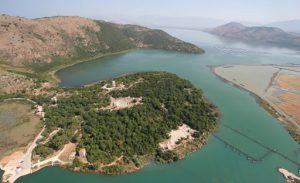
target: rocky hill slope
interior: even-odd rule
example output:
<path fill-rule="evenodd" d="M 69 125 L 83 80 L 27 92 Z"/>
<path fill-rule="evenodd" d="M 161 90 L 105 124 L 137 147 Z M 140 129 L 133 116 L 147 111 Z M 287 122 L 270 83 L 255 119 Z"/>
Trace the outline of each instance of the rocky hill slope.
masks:
<path fill-rule="evenodd" d="M 137 48 L 155 48 L 176 51 L 195 53 L 201 53 L 203 50 L 189 43 L 187 43 L 175 38 L 160 30 L 154 30 L 134 25 L 120 25 L 101 21 L 97 21 L 80 17 L 49 17 L 32 20 L 20 17 L 6 16 L 0 16 L 0 62 L 15 66 L 29 66 L 39 64 L 41 65 L 67 59 L 79 59 L 91 57 L 96 55 L 121 51 Z"/>
<path fill-rule="evenodd" d="M 243 25 L 239 23 L 232 22 L 215 28 L 209 31 L 211 33 L 220 36 L 230 38 L 238 39 L 244 41 L 252 41 L 256 42 L 273 44 L 275 45 L 289 47 L 293 48 L 300 49 L 300 37 L 294 35 L 286 32 L 278 28 L 272 27 L 248 27 Z"/>

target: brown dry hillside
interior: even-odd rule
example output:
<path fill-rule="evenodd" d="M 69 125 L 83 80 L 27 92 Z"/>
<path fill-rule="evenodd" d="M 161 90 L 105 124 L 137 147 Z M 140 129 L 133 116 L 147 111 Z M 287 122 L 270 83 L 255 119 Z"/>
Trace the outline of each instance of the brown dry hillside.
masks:
<path fill-rule="evenodd" d="M 19 66 L 25 63 L 40 62 L 50 62 L 54 56 L 70 56 L 76 53 L 75 47 L 79 44 L 76 40 L 82 39 L 80 44 L 84 44 L 87 45 L 93 41 L 95 41 L 95 36 L 87 34 L 84 28 L 88 28 L 96 32 L 101 30 L 99 26 L 95 22 L 88 19 L 77 17 L 60 17 L 46 18 L 34 20 L 31 20 L 19 17 L 1 16 L 0 19 L 1 24 L 0 29 L 0 59 L 13 65 Z"/>
<path fill-rule="evenodd" d="M 66 58 L 85 58 L 104 53 L 111 53 L 136 48 L 147 47 L 186 52 L 197 53 L 203 52 L 203 50 L 191 44 L 179 40 L 162 31 L 150 29 L 133 25 L 121 25 L 79 17 L 50 17 L 30 20 L 25 18 L 9 16 L 0 16 L 0 62 L 15 66 L 26 66 L 34 64 L 43 64 Z"/>

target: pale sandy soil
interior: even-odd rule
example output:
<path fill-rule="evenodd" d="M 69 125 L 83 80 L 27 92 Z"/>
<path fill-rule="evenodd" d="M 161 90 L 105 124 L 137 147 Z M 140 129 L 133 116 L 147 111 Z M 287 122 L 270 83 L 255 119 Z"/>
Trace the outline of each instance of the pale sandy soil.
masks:
<path fill-rule="evenodd" d="M 279 92 L 277 96 L 279 100 L 275 102 L 278 107 L 279 108 L 284 112 L 287 114 L 297 122 L 300 127 L 300 72 L 296 71 L 296 72 L 290 70 L 290 69 L 288 70 L 282 70 L 274 80 L 274 85 L 282 92 Z M 296 67 L 293 67 L 293 69 L 297 69 Z"/>
<path fill-rule="evenodd" d="M 76 148 L 76 144 L 72 143 L 69 143 L 64 145 L 63 149 L 60 150 L 56 152 L 50 157 L 42 161 L 38 161 L 38 162 L 32 165 L 32 170 L 35 171 L 36 171 L 44 167 L 49 166 L 56 164 L 64 165 L 70 163 L 73 159 L 74 158 L 70 159 L 70 155 L 74 152 L 75 152 Z"/>
<path fill-rule="evenodd" d="M 284 176 L 288 183 L 291 183 L 295 181 L 295 180 L 299 180 L 300 182 L 300 177 L 299 177 L 294 174 L 283 168 L 279 168 L 278 171 L 284 175 L 282 176 Z"/>
<path fill-rule="evenodd" d="M 126 89 L 124 84 L 122 83 L 118 84 L 117 85 L 115 81 L 112 81 L 111 87 L 107 87 L 109 86 L 106 84 L 101 88 L 104 89 L 108 91 L 109 92 L 115 90 L 121 90 Z"/>
<path fill-rule="evenodd" d="M 73 157 L 70 157 L 72 153 L 76 153 L 76 144 L 72 143 L 67 143 L 69 144 L 66 144 L 64 149 L 61 154 L 60 153 L 59 159 L 65 162 L 68 162 L 73 160 Z"/>
<path fill-rule="evenodd" d="M 10 158 L 5 160 L 8 162 L 3 166 L 1 166 L 1 168 L 4 172 L 2 179 L 3 182 L 13 183 L 14 182 L 20 177 L 31 173 L 32 171 L 31 167 L 32 165 L 31 156 L 32 158 L 32 152 L 33 150 L 36 146 L 39 139 L 43 137 L 41 135 L 44 130 L 45 130 L 45 126 L 41 131 L 36 137 L 33 142 L 29 144 L 27 149 L 25 153 L 21 154 L 21 153 L 16 156 L 10 156 Z"/>
<path fill-rule="evenodd" d="M 14 159 L 18 159 L 24 155 L 24 152 L 22 151 L 17 151 L 13 152 L 13 153 L 9 155 L 4 157 L 5 158 L 2 158 L 0 162 L 0 166 L 4 167 L 9 161 Z"/>
<path fill-rule="evenodd" d="M 276 83 L 282 88 L 289 90 L 296 90 L 300 91 L 300 79 L 299 75 L 281 75 L 276 79 Z"/>
<path fill-rule="evenodd" d="M 42 134 L 45 129 L 45 126 L 34 139 L 33 141 L 28 144 L 24 151 L 19 150 L 15 151 L 7 156 L 3 157 L 0 162 L 0 168 L 4 171 L 3 178 L 4 182 L 12 183 L 16 181 L 20 177 L 31 173 L 38 170 L 43 167 L 50 165 L 54 163 L 65 164 L 71 161 L 73 159 L 69 159 L 70 155 L 75 152 L 76 145 L 71 143 L 65 145 L 62 150 L 55 153 L 54 156 L 47 159 L 41 162 L 33 164 L 31 157 L 32 157 L 32 152 L 36 146 L 38 141 L 43 137 Z M 36 114 L 43 116 L 43 110 L 42 106 L 36 106 Z M 61 129 L 57 129 L 52 132 L 45 141 L 47 141 Z M 21 99 L 16 98 L 15 98 L 9 100 L 19 100 Z M 5 101 L 13 104 L 14 101 Z M 33 128 L 27 124 L 26 127 Z M 23 131 L 29 131 L 27 130 L 23 128 Z M 6 104 L 6 109 L 9 104 Z M 35 103 L 34 101 L 28 101 Z M 31 109 L 30 105 L 29 107 L 30 111 Z M 19 132 L 18 134 L 23 134 Z M 67 159 L 69 161 L 64 161 Z M 18 114 L 22 112 L 18 112 Z M 4 135 L 3 133 L 2 131 L 2 135 Z"/>
<path fill-rule="evenodd" d="M 300 66 L 270 65 L 235 65 L 233 66 L 219 66 L 214 68 L 214 72 L 219 76 L 227 81 L 233 83 L 238 86 L 250 91 L 269 103 L 273 108 L 287 120 L 280 118 L 286 122 L 293 124 L 296 127 L 300 129 Z"/>
<path fill-rule="evenodd" d="M 110 97 L 110 105 L 104 108 L 100 108 L 103 110 L 118 110 L 128 108 L 130 108 L 137 105 L 141 105 L 142 103 L 142 97 L 136 98 L 132 97 L 128 97 L 116 98 Z"/>
<path fill-rule="evenodd" d="M 215 73 L 219 75 L 223 78 L 227 80 L 251 91 L 255 93 L 260 96 L 264 96 L 263 95 L 268 87 L 272 77 L 273 77 L 274 73 L 278 72 L 280 70 L 279 69 L 272 66 L 266 66 L 262 67 L 257 65 L 235 65 L 231 66 L 223 66 L 217 67 L 214 69 Z"/>
<path fill-rule="evenodd" d="M 112 86 L 108 87 L 108 84 L 105 84 L 103 87 L 102 85 L 102 89 L 107 90 L 109 94 L 110 91 L 119 90 L 124 90 L 128 89 L 137 84 L 144 81 L 143 80 L 141 77 L 140 79 L 139 79 L 128 86 L 126 86 L 122 83 L 117 83 L 117 82 L 113 80 L 111 83 L 111 85 Z"/>
<path fill-rule="evenodd" d="M 160 143 L 159 144 L 160 148 L 167 150 L 172 150 L 178 146 L 179 145 L 175 143 L 182 139 L 193 139 L 192 135 L 196 130 L 190 128 L 188 125 L 184 124 L 180 126 L 175 130 L 172 130 L 169 134 L 169 139 L 166 140 Z"/>
<path fill-rule="evenodd" d="M 286 113 L 296 120 L 296 121 L 300 126 L 300 94 L 291 93 L 285 92 L 286 93 L 282 93 L 279 97 L 281 101 L 281 102 L 277 104 L 278 107 Z"/>

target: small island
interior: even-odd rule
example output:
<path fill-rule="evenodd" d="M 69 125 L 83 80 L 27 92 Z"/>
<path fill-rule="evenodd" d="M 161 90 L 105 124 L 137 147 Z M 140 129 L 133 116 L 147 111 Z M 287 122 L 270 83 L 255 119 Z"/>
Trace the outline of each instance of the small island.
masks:
<path fill-rule="evenodd" d="M 58 165 L 74 171 L 102 173 L 112 175 L 134 172 L 153 160 L 158 163 L 170 163 L 184 158 L 187 154 L 197 150 L 205 144 L 210 134 L 216 129 L 219 116 L 217 108 L 204 97 L 202 91 L 196 88 L 188 81 L 180 78 L 174 74 L 163 72 L 142 72 L 119 77 L 108 81 L 102 81 L 86 86 L 78 88 L 48 88 L 46 92 L 40 91 L 35 95 L 26 94 L 14 98 L 26 98 L 33 102 L 32 106 L 43 121 L 44 126 L 25 153 L 13 156 L 9 155 L 10 161 L 15 158 L 15 164 L 0 164 L 4 172 L 3 181 L 13 182 L 21 175 L 25 175 L 47 166 Z M 7 168 L 11 168 L 15 165 L 16 171 L 6 173 Z M 13 97 L 10 95 L 3 95 L 1 99 Z"/>

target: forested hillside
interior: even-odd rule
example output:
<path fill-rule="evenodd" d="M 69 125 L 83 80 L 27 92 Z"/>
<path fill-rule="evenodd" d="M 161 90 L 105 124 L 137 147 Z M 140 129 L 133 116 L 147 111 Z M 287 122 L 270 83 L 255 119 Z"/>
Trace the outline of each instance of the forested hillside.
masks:
<path fill-rule="evenodd" d="M 119 173 L 126 172 L 129 165 L 138 168 L 144 164 L 142 160 L 145 156 L 150 157 L 156 156 L 156 160 L 169 162 L 170 157 L 173 162 L 179 158 L 175 151 L 165 151 L 159 148 L 158 144 L 168 138 L 168 133 L 182 124 L 186 124 L 196 131 L 193 135 L 196 140 L 208 134 L 215 128 L 218 117 L 218 113 L 215 106 L 206 100 L 200 90 L 195 88 L 189 81 L 180 78 L 173 74 L 162 72 L 147 72 L 125 76 L 115 79 L 116 85 L 123 87 L 108 90 L 103 87 L 111 86 L 111 81 L 105 81 L 89 86 L 73 89 L 60 89 L 56 104 L 49 99 L 42 96 L 32 98 L 36 101 L 44 106 L 46 115 L 45 123 L 47 128 L 44 136 L 48 136 L 53 131 L 57 129 L 61 129 L 58 133 L 45 144 L 40 144 L 35 150 L 35 156 L 39 156 L 44 158 L 57 151 L 63 148 L 64 144 L 71 142 L 77 144 L 77 149 L 86 148 L 88 165 L 79 160 L 75 166 L 80 166 L 84 170 L 96 170 L 108 173 Z M 132 98 L 130 107 L 120 109 L 114 108 L 107 108 L 110 104 L 112 99 L 126 99 L 126 97 Z M 111 163 L 121 157 L 121 159 L 116 165 L 110 168 L 103 168 L 102 165 Z M 199 139 L 198 143 L 205 143 Z"/>

